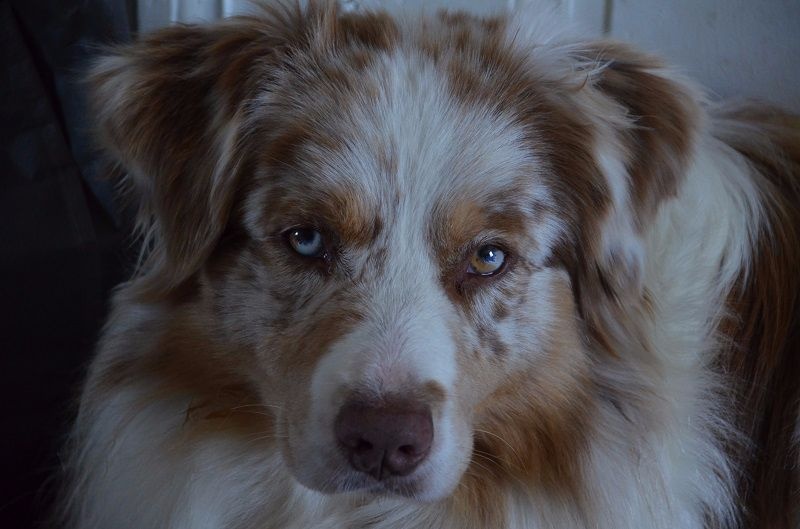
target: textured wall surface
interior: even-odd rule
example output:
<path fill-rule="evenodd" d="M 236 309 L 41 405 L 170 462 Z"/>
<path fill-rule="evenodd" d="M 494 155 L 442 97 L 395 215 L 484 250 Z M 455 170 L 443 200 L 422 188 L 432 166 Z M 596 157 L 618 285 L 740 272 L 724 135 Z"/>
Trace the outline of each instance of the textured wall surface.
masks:
<path fill-rule="evenodd" d="M 446 0 L 343 0 L 344 5 L 381 6 L 434 10 L 444 7 L 452 9 L 466 9 L 483 14 L 516 8 L 525 8 L 543 3 L 556 3 L 566 17 L 585 29 L 587 36 L 607 35 L 637 44 L 647 50 L 665 57 L 674 65 L 708 88 L 713 97 L 751 97 L 763 99 L 800 112 L 800 0 Z M 139 0 L 139 23 L 143 31 L 177 21 L 209 20 L 246 10 L 247 0 Z"/>

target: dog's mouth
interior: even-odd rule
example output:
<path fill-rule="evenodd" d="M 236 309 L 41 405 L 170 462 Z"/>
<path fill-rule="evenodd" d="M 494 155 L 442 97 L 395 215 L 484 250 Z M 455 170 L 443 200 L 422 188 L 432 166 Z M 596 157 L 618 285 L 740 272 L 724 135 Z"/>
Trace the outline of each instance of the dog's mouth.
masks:
<path fill-rule="evenodd" d="M 306 461 L 301 464 L 291 464 L 293 476 L 304 486 L 322 493 L 332 495 L 339 494 L 356 493 L 379 496 L 393 496 L 423 501 L 437 499 L 441 495 L 431 490 L 430 476 L 433 469 L 421 469 L 404 476 L 375 472 L 371 473 L 357 470 L 347 463 L 340 455 L 333 461 Z M 317 467 L 316 463 L 322 464 Z"/>
<path fill-rule="evenodd" d="M 393 476 L 380 479 L 358 472 L 348 472 L 341 480 L 333 493 L 342 493 L 355 492 L 379 496 L 394 496 L 412 499 L 422 499 L 424 488 L 424 478 L 416 476 L 397 477 Z"/>

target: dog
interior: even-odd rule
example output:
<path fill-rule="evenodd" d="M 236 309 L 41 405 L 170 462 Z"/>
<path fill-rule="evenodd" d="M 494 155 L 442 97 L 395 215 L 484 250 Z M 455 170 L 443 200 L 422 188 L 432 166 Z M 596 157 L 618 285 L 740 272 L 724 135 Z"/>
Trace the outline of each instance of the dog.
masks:
<path fill-rule="evenodd" d="M 541 11 L 488 19 L 452 12 L 416 16 L 364 10 L 345 12 L 332 2 L 262 5 L 257 13 L 206 26 L 172 26 L 107 52 L 92 68 L 88 83 L 101 146 L 126 172 L 123 184 L 136 205 L 143 250 L 137 271 L 113 295 L 112 310 L 88 373 L 67 451 L 63 512 L 68 528 L 166 528 L 508 528 L 676 529 L 800 527 L 798 293 L 800 289 L 800 121 L 789 113 L 750 103 L 712 104 L 695 85 L 659 60 L 620 43 L 562 32 Z"/>

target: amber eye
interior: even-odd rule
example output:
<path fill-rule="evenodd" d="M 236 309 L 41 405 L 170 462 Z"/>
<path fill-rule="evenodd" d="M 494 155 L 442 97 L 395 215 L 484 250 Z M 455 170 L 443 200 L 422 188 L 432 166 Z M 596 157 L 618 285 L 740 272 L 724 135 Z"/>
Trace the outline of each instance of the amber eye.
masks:
<path fill-rule="evenodd" d="M 502 270 L 505 262 L 506 256 L 503 250 L 493 245 L 484 245 L 477 249 L 470 258 L 470 262 L 468 270 L 470 274 L 482 276 L 490 276 L 495 274 Z"/>
<path fill-rule="evenodd" d="M 323 238 L 320 232 L 312 228 L 293 228 L 284 233 L 290 247 L 298 254 L 304 257 L 314 258 L 317 257 L 323 257 L 325 252 L 325 247 Z"/>

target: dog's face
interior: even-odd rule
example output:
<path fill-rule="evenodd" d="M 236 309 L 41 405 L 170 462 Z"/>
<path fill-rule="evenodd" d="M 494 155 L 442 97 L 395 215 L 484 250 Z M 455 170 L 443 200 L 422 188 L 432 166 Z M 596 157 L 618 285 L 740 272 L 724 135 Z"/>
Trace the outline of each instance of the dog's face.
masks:
<path fill-rule="evenodd" d="M 533 397 L 564 404 L 582 364 L 567 274 L 552 266 L 552 249 L 560 234 L 560 223 L 543 176 L 547 162 L 526 144 L 526 131 L 509 116 L 493 112 L 488 105 L 469 103 L 454 96 L 449 80 L 426 59 L 398 54 L 382 56 L 353 76 L 352 92 L 328 81 L 306 95 L 307 80 L 292 90 L 292 98 L 301 100 L 296 116 L 287 116 L 256 149 L 255 178 L 243 204 L 248 243 L 236 263 L 212 288 L 222 297 L 220 314 L 235 314 L 236 333 L 247 338 L 255 357 L 252 362 L 265 402 L 277 405 L 285 456 L 302 483 L 330 492 L 362 488 L 437 498 L 452 490 L 472 456 L 472 433 L 481 420 L 481 409 L 491 394 L 506 388 L 515 374 L 549 364 L 559 381 L 540 379 Z M 313 125 L 295 121 L 313 114 Z M 249 273 L 248 288 L 240 286 Z"/>
<path fill-rule="evenodd" d="M 299 482 L 326 493 L 360 490 L 434 500 L 449 495 L 473 467 L 557 486 L 573 479 L 573 467 L 584 441 L 591 394 L 592 344 L 602 338 L 586 308 L 587 296 L 635 283 L 640 257 L 636 225 L 658 195 L 642 187 L 635 196 L 610 173 L 631 163 L 625 141 L 600 137 L 615 130 L 608 115 L 624 112 L 600 91 L 535 69 L 526 55 L 511 45 L 502 23 L 443 17 L 430 28 L 410 31 L 382 16 L 343 16 L 324 10 L 307 14 L 273 14 L 271 21 L 237 22 L 214 29 L 174 28 L 99 66 L 94 75 L 105 135 L 131 172 L 157 238 L 148 273 L 154 290 L 164 293 L 195 283 L 204 317 L 226 355 L 215 360 L 254 391 L 260 405 L 271 408 L 282 455 Z M 611 262 L 618 268 L 613 278 L 591 283 Z M 655 144 L 653 157 L 668 148 Z M 663 181 L 665 196 L 674 185 Z"/>

